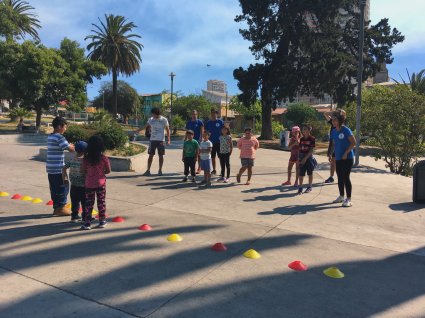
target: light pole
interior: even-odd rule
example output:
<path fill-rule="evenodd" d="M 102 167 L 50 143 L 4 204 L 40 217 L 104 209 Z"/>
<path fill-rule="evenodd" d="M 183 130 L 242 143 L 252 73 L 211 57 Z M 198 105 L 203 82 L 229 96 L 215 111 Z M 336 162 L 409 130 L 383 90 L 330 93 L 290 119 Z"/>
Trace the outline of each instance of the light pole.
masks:
<path fill-rule="evenodd" d="M 103 105 L 102 103 L 103 107 L 103 111 L 105 108 L 105 89 L 102 90 L 103 100 Z"/>
<path fill-rule="evenodd" d="M 359 159 L 360 143 L 361 135 L 360 131 L 361 127 L 360 123 L 361 121 L 361 114 L 362 92 L 362 86 L 363 64 L 363 60 L 364 38 L 364 31 L 365 21 L 364 17 L 365 13 L 366 0 L 359 0 L 360 17 L 359 21 L 359 44 L 358 59 L 357 94 L 357 103 L 356 126 L 356 147 L 355 162 L 355 166 L 359 166 Z"/>
<path fill-rule="evenodd" d="M 175 73 L 171 72 L 169 75 L 171 79 L 171 92 L 170 109 L 170 125 L 172 121 L 172 114 L 173 98 L 173 80 L 176 75 Z"/>

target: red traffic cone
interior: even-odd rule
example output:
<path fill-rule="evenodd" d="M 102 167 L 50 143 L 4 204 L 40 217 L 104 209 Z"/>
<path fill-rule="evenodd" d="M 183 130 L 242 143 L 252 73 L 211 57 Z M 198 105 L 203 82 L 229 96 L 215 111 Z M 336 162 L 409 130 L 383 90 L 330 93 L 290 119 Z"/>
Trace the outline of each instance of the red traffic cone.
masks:
<path fill-rule="evenodd" d="M 151 226 L 147 224 L 144 224 L 140 226 L 139 229 L 139 230 L 144 231 L 148 231 L 152 230 L 152 227 Z"/>
<path fill-rule="evenodd" d="M 47 202 L 46 205 L 51 206 L 53 205 L 53 201 L 51 200 Z"/>
<path fill-rule="evenodd" d="M 115 217 L 112 219 L 112 222 L 120 223 L 125 221 L 126 220 L 122 217 L 119 216 Z"/>
<path fill-rule="evenodd" d="M 295 261 L 294 261 L 289 264 L 288 263 L 288 267 L 296 271 L 306 271 L 308 269 L 307 265 L 303 264 L 301 261 L 297 260 Z"/>
<path fill-rule="evenodd" d="M 211 248 L 213 251 L 219 252 L 222 252 L 227 250 L 227 248 L 224 244 L 219 242 L 219 243 L 214 244 Z"/>
<path fill-rule="evenodd" d="M 11 198 L 11 199 L 18 200 L 22 198 L 22 195 L 18 194 L 14 194 Z"/>

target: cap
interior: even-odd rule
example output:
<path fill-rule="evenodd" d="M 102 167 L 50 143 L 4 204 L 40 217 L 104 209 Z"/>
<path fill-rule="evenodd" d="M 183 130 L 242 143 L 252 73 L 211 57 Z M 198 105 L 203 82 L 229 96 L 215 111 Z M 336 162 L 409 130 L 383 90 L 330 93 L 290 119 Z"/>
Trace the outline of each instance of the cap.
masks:
<path fill-rule="evenodd" d="M 300 129 L 299 126 L 294 126 L 293 125 L 292 130 L 293 133 L 298 131 L 299 133 Z"/>
<path fill-rule="evenodd" d="M 77 141 L 75 144 L 75 151 L 78 152 L 84 152 L 87 148 L 88 144 L 86 142 L 82 141 Z"/>

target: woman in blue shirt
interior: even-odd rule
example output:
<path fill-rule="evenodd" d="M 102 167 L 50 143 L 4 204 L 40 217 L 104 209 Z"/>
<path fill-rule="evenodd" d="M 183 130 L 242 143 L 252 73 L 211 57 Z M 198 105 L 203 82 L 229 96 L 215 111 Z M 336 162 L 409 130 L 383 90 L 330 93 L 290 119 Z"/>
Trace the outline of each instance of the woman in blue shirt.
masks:
<path fill-rule="evenodd" d="M 342 203 L 343 208 L 352 206 L 351 198 L 352 190 L 350 175 L 354 160 L 354 155 L 353 148 L 355 147 L 356 143 L 355 139 L 351 130 L 344 125 L 346 118 L 346 111 L 339 109 L 332 114 L 332 123 L 335 128 L 331 134 L 331 139 L 333 140 L 336 164 L 336 171 L 338 178 L 338 185 L 340 194 L 334 203 Z M 344 190 L 346 191 L 347 196 L 344 200 Z"/>

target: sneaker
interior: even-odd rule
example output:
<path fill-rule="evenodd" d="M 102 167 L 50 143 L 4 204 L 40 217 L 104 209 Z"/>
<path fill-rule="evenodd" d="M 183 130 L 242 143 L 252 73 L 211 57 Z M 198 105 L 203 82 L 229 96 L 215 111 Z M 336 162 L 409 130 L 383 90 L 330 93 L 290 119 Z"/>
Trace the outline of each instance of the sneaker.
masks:
<path fill-rule="evenodd" d="M 304 188 L 300 187 L 299 186 L 297 194 L 299 195 L 303 194 L 303 189 Z"/>
<path fill-rule="evenodd" d="M 83 224 L 80 228 L 82 230 L 91 230 L 91 226 L 87 224 Z"/>
<path fill-rule="evenodd" d="M 312 191 L 312 187 L 308 186 L 310 187 L 307 187 L 304 193 L 310 193 Z"/>
<path fill-rule="evenodd" d="M 70 209 L 66 208 L 66 206 L 64 206 L 59 208 L 58 208 L 54 210 L 53 215 L 56 216 L 70 216 L 72 212 L 71 211 Z"/>
<path fill-rule="evenodd" d="M 224 177 L 220 177 L 217 181 L 218 182 L 222 182 L 226 179 Z"/>
<path fill-rule="evenodd" d="M 224 178 L 223 182 L 225 183 L 229 183 L 230 181 L 228 178 Z"/>
<path fill-rule="evenodd" d="M 97 228 L 105 228 L 107 225 L 107 221 L 100 221 L 98 225 L 97 224 Z"/>
<path fill-rule="evenodd" d="M 191 177 L 191 181 L 195 183 L 196 183 L 196 179 L 193 175 L 193 177 Z"/>
<path fill-rule="evenodd" d="M 158 176 L 163 176 L 163 172 L 161 170 L 159 171 L 158 172 Z"/>
<path fill-rule="evenodd" d="M 352 205 L 352 203 L 350 199 L 346 198 L 342 204 L 343 207 L 351 207 Z"/>
<path fill-rule="evenodd" d="M 324 183 L 333 183 L 334 182 L 334 178 L 332 176 L 330 177 L 324 181 L 326 182 Z"/>
<path fill-rule="evenodd" d="M 281 184 L 283 186 L 291 185 L 291 182 L 289 181 L 287 181 Z"/>
<path fill-rule="evenodd" d="M 184 177 L 181 182 L 187 182 L 188 178 L 186 177 Z"/>
<path fill-rule="evenodd" d="M 339 196 L 332 202 L 335 203 L 342 203 L 344 201 L 344 197 L 343 196 Z"/>
<path fill-rule="evenodd" d="M 78 220 L 81 220 L 81 217 L 79 216 L 74 216 L 76 217 L 71 217 L 71 221 L 72 223 L 76 223 L 80 221 Z"/>
<path fill-rule="evenodd" d="M 151 176 L 151 172 L 148 170 L 141 176 Z"/>
<path fill-rule="evenodd" d="M 214 170 L 210 173 L 213 175 L 216 175 L 216 170 Z"/>

